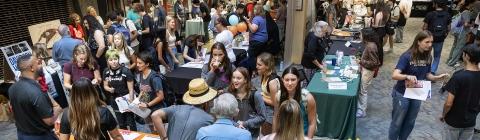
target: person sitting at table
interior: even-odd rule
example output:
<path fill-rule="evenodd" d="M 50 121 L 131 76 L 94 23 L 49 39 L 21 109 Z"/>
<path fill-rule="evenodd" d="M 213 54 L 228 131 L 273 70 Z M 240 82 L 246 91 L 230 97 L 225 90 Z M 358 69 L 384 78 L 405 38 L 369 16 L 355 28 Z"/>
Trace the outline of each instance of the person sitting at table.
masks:
<path fill-rule="evenodd" d="M 319 70 L 325 69 L 324 68 L 323 60 L 329 48 L 330 47 L 328 43 L 329 43 L 328 39 L 326 36 L 329 31 L 329 29 L 331 29 L 327 23 L 323 21 L 319 21 L 314 24 L 314 25 L 310 31 L 305 39 L 304 46 L 305 44 L 304 52 L 301 63 L 304 67 L 305 68 L 306 78 L 311 79 L 315 73 Z"/>
<path fill-rule="evenodd" d="M 432 58 L 431 54 L 433 38 L 432 33 L 424 30 L 419 32 L 416 36 L 410 48 L 401 55 L 395 68 L 392 75 L 392 80 L 398 80 L 392 91 L 392 120 L 390 124 L 388 137 L 390 140 L 403 139 L 407 139 L 414 127 L 417 116 L 420 110 L 421 100 L 405 98 L 404 96 L 407 84 L 411 85 L 417 83 L 421 80 L 438 81 L 448 76 L 448 74 L 443 74 L 435 76 L 431 72 L 431 68 Z"/>
<path fill-rule="evenodd" d="M 128 68 L 129 69 L 134 69 L 136 65 L 136 57 L 134 54 L 134 50 L 129 46 L 128 46 L 123 34 L 123 33 L 118 32 L 114 34 L 113 39 L 112 49 L 114 49 L 118 52 L 119 56 L 118 60 L 119 64 Z"/>
<path fill-rule="evenodd" d="M 71 89 L 71 100 L 69 108 L 64 111 L 61 119 L 60 126 L 60 140 L 69 140 L 71 135 L 78 140 L 110 140 L 110 137 L 116 140 L 124 140 L 121 134 L 117 128 L 117 123 L 113 115 L 107 108 L 106 104 L 100 100 L 99 95 L 91 81 L 87 78 L 83 77 L 78 80 L 76 80 Z"/>
<path fill-rule="evenodd" d="M 192 35 L 188 36 L 185 40 L 185 46 L 183 50 L 183 55 L 185 63 L 194 62 L 199 62 L 204 60 L 202 56 L 203 56 L 202 51 L 202 47 L 204 43 L 203 44 L 203 39 L 200 38 L 203 37 L 195 34 Z"/>
<path fill-rule="evenodd" d="M 159 135 L 161 139 L 180 140 L 195 140 L 198 130 L 202 127 L 207 126 L 213 123 L 214 118 L 208 113 L 211 102 L 217 95 L 217 91 L 213 89 L 208 86 L 204 79 L 198 78 L 190 81 L 189 85 L 189 89 L 183 96 L 184 105 L 175 105 L 165 108 L 160 109 L 152 113 L 151 117 L 153 121 Z M 164 123 L 166 120 L 168 123 L 168 132 L 165 128 Z"/>
<path fill-rule="evenodd" d="M 115 99 L 119 97 L 121 98 L 125 96 L 128 97 L 128 102 L 131 103 L 134 98 L 134 76 L 131 71 L 127 67 L 122 65 L 119 63 L 120 59 L 120 55 L 118 51 L 114 49 L 111 49 L 107 51 L 106 55 L 108 66 L 103 72 L 103 80 L 104 78 L 103 84 L 104 90 L 109 93 L 110 97 L 109 102 L 114 111 L 120 127 L 122 129 L 128 129 L 136 131 L 136 125 L 134 119 L 134 115 L 131 111 L 121 113 L 115 101 Z"/>
<path fill-rule="evenodd" d="M 316 130 L 317 122 L 316 123 L 317 118 L 316 105 L 314 98 L 308 90 L 301 88 L 300 79 L 300 73 L 295 67 L 291 66 L 283 71 L 282 77 L 280 97 L 277 98 L 279 105 L 274 107 L 277 107 L 281 105 L 279 104 L 289 99 L 293 99 L 299 103 L 301 111 L 301 115 L 303 119 L 303 127 L 304 133 L 308 138 L 312 139 Z M 275 119 L 280 119 L 275 117 L 274 122 L 276 122 Z M 275 116 L 278 117 L 278 115 Z M 274 109 L 277 110 L 279 109 Z M 279 112 L 275 113 L 276 114 Z"/>
<path fill-rule="evenodd" d="M 265 110 L 265 116 L 266 120 L 265 123 L 263 123 L 261 127 L 261 131 L 262 135 L 267 135 L 271 133 L 272 133 L 273 116 L 274 112 L 274 106 L 276 101 L 274 100 L 280 90 L 280 78 L 276 73 L 275 64 L 274 59 L 272 55 L 268 53 L 262 53 L 257 57 L 256 66 L 258 77 L 260 80 L 260 84 L 254 86 L 258 88 L 256 89 L 261 89 L 263 99 L 266 107 Z"/>
<path fill-rule="evenodd" d="M 378 41 L 379 37 L 372 28 L 366 28 L 361 30 L 362 32 L 363 43 L 365 48 L 361 57 L 357 62 L 361 67 L 361 72 L 362 76 L 361 81 L 361 91 L 359 95 L 358 103 L 358 107 L 356 117 L 362 118 L 366 116 L 367 102 L 368 95 L 367 94 L 367 89 L 373 79 L 377 76 L 379 69 L 383 63 L 383 49 Z"/>
<path fill-rule="evenodd" d="M 75 47 L 73 53 L 73 58 L 71 62 L 68 62 L 64 64 L 63 68 L 64 84 L 65 88 L 70 89 L 72 88 L 72 81 L 76 81 L 80 79 L 81 77 L 85 77 L 90 80 L 91 80 L 93 85 L 99 85 L 102 79 L 101 78 L 99 67 L 88 48 L 85 45 L 81 44 Z"/>
<path fill-rule="evenodd" d="M 226 46 L 227 53 L 228 57 L 230 60 L 230 62 L 234 62 L 236 61 L 236 57 L 231 46 L 232 42 L 233 42 L 234 36 L 231 31 L 228 30 L 227 27 L 228 24 L 226 19 L 222 17 L 218 17 L 214 22 L 215 22 L 215 27 L 219 33 L 215 38 L 215 42 L 219 42 Z"/>
<path fill-rule="evenodd" d="M 239 111 L 238 116 L 233 119 L 237 121 L 236 126 L 240 128 L 249 130 L 254 138 L 259 137 L 259 132 L 260 126 L 264 123 L 265 119 L 265 105 L 261 93 L 253 88 L 251 82 L 251 77 L 247 69 L 243 67 L 239 67 L 233 72 L 232 76 L 232 80 L 230 85 L 228 88 L 227 92 L 233 94 L 236 98 L 239 104 L 238 107 Z"/>
<path fill-rule="evenodd" d="M 213 109 L 212 107 L 211 112 L 217 118 L 215 123 L 211 125 L 203 127 L 199 129 L 196 136 L 196 140 L 220 139 L 225 139 L 225 140 L 229 139 L 242 140 L 251 140 L 251 133 L 247 130 L 240 128 L 235 127 L 233 119 L 239 113 L 238 103 L 234 96 L 230 94 L 222 94 L 214 100 Z"/>
<path fill-rule="evenodd" d="M 262 140 L 309 140 L 311 139 L 305 136 L 304 135 L 303 118 L 301 112 L 301 107 L 297 101 L 293 99 L 288 99 L 281 103 L 279 107 L 278 119 L 276 119 L 275 133 L 269 134 L 260 139 Z"/>
<path fill-rule="evenodd" d="M 144 109 L 149 108 L 152 112 L 165 106 L 163 102 L 164 98 L 162 83 L 161 79 L 157 73 L 157 72 L 151 69 L 153 60 L 150 52 L 144 51 L 145 52 L 140 52 L 137 58 L 137 65 L 138 75 L 136 80 L 139 88 L 139 94 L 137 98 L 139 98 L 140 103 L 138 104 L 139 108 Z M 151 121 L 150 117 L 143 119 L 137 119 L 137 129 L 143 132 L 148 133 L 154 130 L 152 124 L 151 126 Z M 148 126 L 150 130 L 148 128 L 144 128 Z"/>
<path fill-rule="evenodd" d="M 213 88 L 214 89 L 219 90 L 219 92 L 223 92 L 223 88 L 224 90 L 229 85 L 232 72 L 235 68 L 235 67 L 230 61 L 228 57 L 226 57 L 227 52 L 224 45 L 218 42 L 212 45 L 209 62 L 203 66 L 202 71 L 201 77 L 206 80 L 207 84 Z"/>
<path fill-rule="evenodd" d="M 263 51 L 264 53 L 266 49 L 264 48 L 268 39 L 266 20 L 264 14 L 263 6 L 259 4 L 256 4 L 254 8 L 254 17 L 247 19 L 244 17 L 247 22 L 247 26 L 250 31 L 249 40 L 248 56 L 247 61 L 242 64 L 244 66 L 250 70 L 248 71 L 252 71 L 255 70 L 255 60 Z"/>

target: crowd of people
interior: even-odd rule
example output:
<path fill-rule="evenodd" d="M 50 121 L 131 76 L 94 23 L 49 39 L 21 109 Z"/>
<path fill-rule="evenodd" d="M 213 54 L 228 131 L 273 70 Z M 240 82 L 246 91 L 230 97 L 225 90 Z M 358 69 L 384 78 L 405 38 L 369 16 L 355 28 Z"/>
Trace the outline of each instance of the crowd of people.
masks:
<path fill-rule="evenodd" d="M 50 57 L 45 44 L 38 43 L 33 45 L 32 54 L 19 57 L 16 62 L 22 74 L 19 79 L 9 90 L 9 98 L 16 121 L 18 140 L 68 140 L 71 136 L 78 140 L 105 139 L 123 140 L 120 129 L 158 134 L 161 139 L 182 140 L 232 139 L 293 140 L 313 139 L 317 129 L 317 110 L 315 98 L 305 87 L 316 72 L 325 72 L 327 65 L 324 59 L 332 44 L 330 39 L 333 29 L 351 26 L 346 10 L 353 6 L 334 0 L 319 5 L 325 10 L 306 35 L 300 69 L 295 65 L 287 66 L 279 75 L 276 66 L 285 34 L 287 0 L 279 0 L 278 5 L 271 1 L 241 0 L 236 3 L 219 0 L 210 5 L 200 0 L 192 0 L 193 6 L 189 12 L 181 0 L 176 0 L 173 7 L 174 15 L 169 15 L 160 1 L 152 0 L 149 6 L 134 2 L 126 12 L 120 10 L 109 12 L 104 23 L 94 7 L 88 6 L 86 15 L 82 17 L 75 13 L 70 14 L 68 22 L 59 26 L 58 31 L 62 38 L 55 43 Z M 434 0 L 434 9 L 425 16 L 424 25 L 415 37 L 409 49 L 400 56 L 391 77 L 397 81 L 392 90 L 392 118 L 387 136 L 391 140 L 406 140 L 414 127 L 417 115 L 420 110 L 421 101 L 404 97 L 406 86 L 423 80 L 440 81 L 451 78 L 442 88 L 448 95 L 440 120 L 445 122 L 445 139 L 472 139 L 476 117 L 479 111 L 480 94 L 477 94 L 480 76 L 480 34 L 477 30 L 480 20 L 478 15 L 480 2 L 473 0 L 460 0 L 458 4 L 461 10 L 458 16 L 453 16 L 445 0 Z M 403 42 L 403 29 L 411 13 L 412 0 L 386 0 L 370 5 L 371 26 L 361 29 L 361 41 L 364 49 L 356 61 L 361 67 L 361 81 L 356 115 L 360 118 L 367 117 L 367 89 L 383 65 L 384 53 L 392 51 L 394 42 Z M 182 64 L 203 62 L 201 77 L 190 81 L 187 92 L 182 93 L 181 103 L 171 102 L 164 74 L 174 71 Z M 447 64 L 457 71 L 451 75 L 437 72 L 444 40 L 452 32 L 456 40 Z M 239 60 L 232 51 L 232 44 L 236 37 L 248 33 L 248 56 Z M 186 20 L 201 17 L 205 34 L 184 36 Z M 120 97 L 141 110 L 150 110 L 147 116 L 142 116 L 131 110 L 120 110 L 117 101 Z M 228 27 L 243 22 L 247 27 L 247 32 L 233 32 Z M 210 39 L 214 42 L 207 53 L 204 46 Z M 58 134 L 52 131 L 56 122 L 59 126 Z M 271 9 L 277 9 L 276 17 L 271 17 Z M 389 47 L 383 47 L 389 41 Z"/>

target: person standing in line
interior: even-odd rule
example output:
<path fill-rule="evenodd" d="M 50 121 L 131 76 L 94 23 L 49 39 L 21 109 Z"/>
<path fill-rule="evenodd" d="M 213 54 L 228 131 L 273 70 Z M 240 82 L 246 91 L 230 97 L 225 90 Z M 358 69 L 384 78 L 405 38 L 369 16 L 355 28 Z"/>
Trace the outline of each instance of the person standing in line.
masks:
<path fill-rule="evenodd" d="M 465 65 L 465 69 L 455 72 L 445 86 L 445 90 L 448 91 L 448 95 L 444 105 L 442 116 L 440 118 L 441 122 L 445 122 L 444 129 L 444 140 L 472 140 L 474 133 L 474 128 L 476 123 L 476 119 L 480 110 L 480 105 L 478 104 L 480 100 L 480 95 L 478 91 L 480 91 L 480 82 L 477 80 L 480 79 L 480 71 L 478 64 L 480 61 L 480 47 L 466 47 L 463 49 L 462 60 Z"/>
<path fill-rule="evenodd" d="M 17 59 L 17 64 L 21 72 L 21 75 L 18 81 L 11 86 L 8 91 L 10 100 L 10 104 L 12 108 L 15 120 L 15 124 L 17 129 L 17 138 L 20 140 L 56 140 L 57 138 L 53 131 L 52 131 L 54 123 L 57 119 L 58 115 L 61 113 L 62 109 L 58 104 L 51 104 L 54 103 L 47 93 L 42 92 L 39 84 L 36 80 L 39 76 L 42 69 L 41 62 L 38 58 L 34 52 L 32 56 L 28 54 L 21 56 Z"/>
<path fill-rule="evenodd" d="M 424 80 L 436 81 L 441 80 L 446 77 L 448 77 L 448 74 L 443 74 L 435 76 L 431 72 L 431 66 L 432 58 L 431 54 L 433 38 L 433 34 L 426 30 L 418 32 L 410 48 L 400 56 L 398 62 L 392 75 L 392 80 L 398 80 L 392 91 L 392 120 L 390 124 L 388 136 L 389 140 L 406 140 L 410 134 L 414 127 L 417 116 L 420 110 L 421 100 L 405 98 L 404 95 L 406 88 L 406 84 L 416 84 Z"/>
<path fill-rule="evenodd" d="M 361 67 L 361 76 L 362 74 L 361 83 L 361 91 L 359 95 L 358 102 L 358 107 L 356 117 L 361 118 L 366 117 L 367 113 L 367 105 L 368 105 L 367 101 L 368 97 L 367 93 L 368 93 L 367 89 L 371 83 L 371 82 L 377 75 L 380 68 L 383 64 L 383 50 L 378 40 L 378 36 L 373 29 L 369 28 L 364 28 L 366 29 L 362 29 L 362 37 L 365 48 L 361 57 L 357 62 Z"/>
<path fill-rule="evenodd" d="M 398 5 L 400 9 L 400 13 L 398 21 L 397 26 L 395 33 L 396 33 L 395 38 L 395 42 L 398 43 L 402 43 L 403 41 L 403 34 L 404 28 L 406 24 L 407 20 L 410 16 L 413 3 L 412 0 L 400 0 L 399 5 Z"/>
<path fill-rule="evenodd" d="M 429 12 L 425 17 L 424 21 L 423 30 L 427 30 L 431 32 L 433 35 L 433 40 L 432 47 L 434 52 L 433 55 L 433 61 L 431 71 L 434 75 L 436 73 L 439 65 L 444 41 L 448 34 L 450 30 L 451 15 L 450 15 L 446 6 L 447 2 L 446 0 L 435 0 L 434 3 L 435 11 Z"/>
<path fill-rule="evenodd" d="M 105 37 L 105 33 L 101 25 L 96 19 L 96 18 L 90 15 L 88 15 L 83 18 L 84 20 L 84 25 L 87 32 L 88 40 L 87 38 L 88 46 L 89 50 L 94 57 L 97 63 L 100 67 L 100 69 L 103 69 L 107 67 L 107 65 L 105 57 L 105 53 L 108 48 L 107 47 L 107 40 Z"/>
<path fill-rule="evenodd" d="M 63 24 L 58 27 L 58 31 L 62 38 L 53 44 L 52 56 L 54 61 L 57 62 L 63 67 L 63 64 L 72 60 L 73 51 L 75 47 L 76 46 L 82 42 L 81 40 L 75 39 L 71 37 L 71 32 L 69 31 L 69 27 Z"/>
<path fill-rule="evenodd" d="M 166 139 L 175 140 L 195 140 L 198 130 L 202 127 L 210 125 L 214 122 L 214 118 L 208 113 L 211 102 L 217 95 L 217 91 L 209 87 L 205 81 L 201 78 L 197 78 L 190 81 L 189 85 L 189 89 L 183 96 L 183 101 L 187 104 L 183 105 L 173 105 L 169 107 L 160 109 L 152 113 L 151 117 L 159 135 L 162 140 Z M 168 130 L 165 129 L 164 122 L 168 122 Z"/>
<path fill-rule="evenodd" d="M 384 39 L 385 40 L 384 44 L 389 43 L 389 48 L 384 50 L 386 51 L 384 52 L 389 52 L 393 51 L 393 37 L 395 33 L 395 28 L 397 27 L 400 11 L 400 10 L 399 6 L 395 4 L 395 0 L 388 0 L 386 3 L 388 7 L 389 10 L 390 8 L 390 15 L 388 23 L 391 25 L 389 26 L 387 26 L 387 34 Z M 393 27 L 394 29 L 391 28 Z"/>
<path fill-rule="evenodd" d="M 247 130 L 240 128 L 235 127 L 233 119 L 237 115 L 239 111 L 238 106 L 238 102 L 232 94 L 222 94 L 214 100 L 214 104 L 212 110 L 211 108 L 211 113 L 215 115 L 217 119 L 215 123 L 209 126 L 206 126 L 199 129 L 196 136 L 196 140 L 205 140 L 226 139 L 247 140 L 251 140 L 251 133 Z"/>

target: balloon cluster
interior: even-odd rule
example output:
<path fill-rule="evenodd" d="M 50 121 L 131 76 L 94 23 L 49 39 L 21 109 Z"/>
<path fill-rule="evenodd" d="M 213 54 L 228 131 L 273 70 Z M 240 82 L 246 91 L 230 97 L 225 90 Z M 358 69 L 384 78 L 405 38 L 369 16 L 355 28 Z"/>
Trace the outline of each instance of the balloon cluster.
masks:
<path fill-rule="evenodd" d="M 239 32 L 246 32 L 247 30 L 247 24 L 244 22 L 240 22 L 239 24 L 239 17 L 235 15 L 231 15 L 228 20 L 229 20 L 229 22 L 231 26 L 228 27 L 229 31 L 231 31 L 234 36 Z"/>

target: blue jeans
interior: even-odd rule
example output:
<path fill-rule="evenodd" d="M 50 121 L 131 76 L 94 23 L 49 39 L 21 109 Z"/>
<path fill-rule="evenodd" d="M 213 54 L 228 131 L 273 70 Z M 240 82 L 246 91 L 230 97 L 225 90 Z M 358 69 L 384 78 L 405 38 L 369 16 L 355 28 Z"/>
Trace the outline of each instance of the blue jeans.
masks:
<path fill-rule="evenodd" d="M 389 140 L 407 140 L 407 139 L 414 127 L 417 116 L 420 109 L 421 101 L 419 100 L 404 98 L 402 94 L 394 89 L 393 88 L 392 95 L 392 103 L 393 101 L 392 108 L 393 106 L 392 115 L 392 120 L 389 129 Z"/>
<path fill-rule="evenodd" d="M 47 132 L 46 134 L 40 135 L 30 135 L 17 130 L 17 134 L 18 140 L 56 140 L 58 139 L 56 135 L 52 132 Z"/>
<path fill-rule="evenodd" d="M 433 53 L 434 51 L 433 58 L 433 62 L 431 66 L 431 71 L 432 73 L 436 73 L 436 72 L 438 68 L 438 66 L 440 62 L 441 54 L 443 46 L 443 43 L 445 42 L 439 42 L 435 43 L 432 43 Z"/>

